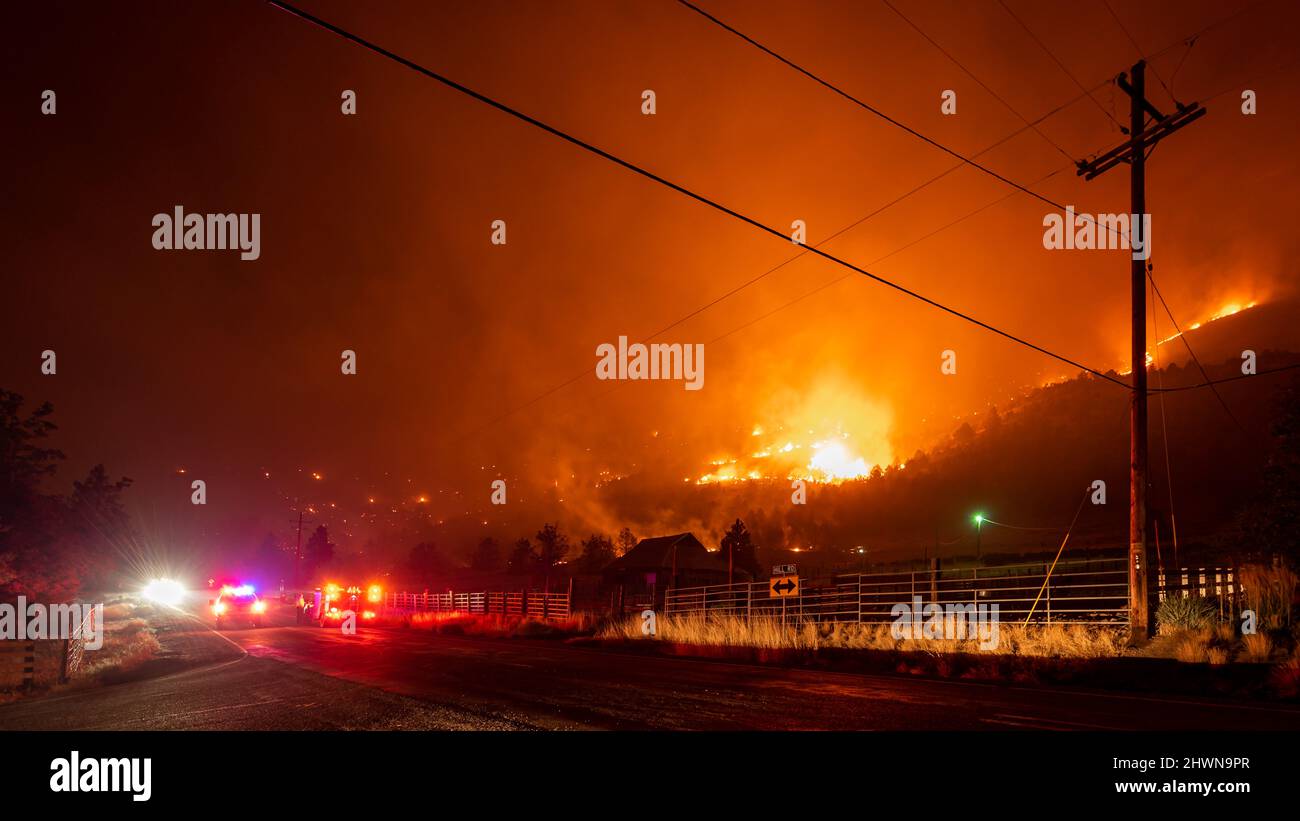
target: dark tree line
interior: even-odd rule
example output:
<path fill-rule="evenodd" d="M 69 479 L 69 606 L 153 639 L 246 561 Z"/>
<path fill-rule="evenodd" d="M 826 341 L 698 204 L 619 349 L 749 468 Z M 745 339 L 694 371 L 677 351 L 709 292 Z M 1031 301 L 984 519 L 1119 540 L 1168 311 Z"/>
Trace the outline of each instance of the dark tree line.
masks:
<path fill-rule="evenodd" d="M 108 584 L 121 558 L 132 556 L 137 544 L 121 497 L 132 482 L 128 478 L 112 479 L 102 465 L 96 465 L 83 480 L 74 481 L 70 495 L 51 494 L 44 489 L 47 481 L 55 477 L 65 454 L 47 443 L 56 426 L 51 420 L 53 406 L 47 402 L 30 411 L 23 411 L 23 396 L 0 388 L 0 593 L 7 598 L 20 594 L 49 601 L 69 600 L 84 586 Z"/>

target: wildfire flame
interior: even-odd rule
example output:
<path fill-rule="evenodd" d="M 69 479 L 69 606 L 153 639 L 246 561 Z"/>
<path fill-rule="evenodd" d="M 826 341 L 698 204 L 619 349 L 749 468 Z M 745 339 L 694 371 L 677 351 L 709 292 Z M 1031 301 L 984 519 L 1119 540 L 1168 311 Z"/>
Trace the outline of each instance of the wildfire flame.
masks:
<path fill-rule="evenodd" d="M 1256 300 L 1245 303 L 1237 302 L 1229 303 L 1220 308 L 1207 319 L 1202 322 L 1194 322 L 1186 326 L 1187 331 L 1197 330 L 1215 321 L 1232 316 L 1255 307 L 1259 304 Z M 1182 336 L 1182 332 L 1178 332 L 1156 342 L 1156 348 L 1176 340 Z M 1155 361 L 1152 354 L 1149 350 L 1146 355 L 1146 367 L 1151 367 Z M 1120 375 L 1128 375 L 1132 372 L 1131 368 L 1119 372 Z"/>
<path fill-rule="evenodd" d="M 694 480 L 698 484 L 797 479 L 821 483 L 835 483 L 869 477 L 873 468 L 890 464 L 893 454 L 887 438 L 892 415 L 887 408 L 858 394 L 852 385 L 834 380 L 823 380 L 819 387 L 771 411 L 772 415 L 786 420 L 787 424 L 755 424 L 747 432 L 751 444 L 740 449 L 749 456 L 723 456 L 710 460 L 712 470 Z"/>

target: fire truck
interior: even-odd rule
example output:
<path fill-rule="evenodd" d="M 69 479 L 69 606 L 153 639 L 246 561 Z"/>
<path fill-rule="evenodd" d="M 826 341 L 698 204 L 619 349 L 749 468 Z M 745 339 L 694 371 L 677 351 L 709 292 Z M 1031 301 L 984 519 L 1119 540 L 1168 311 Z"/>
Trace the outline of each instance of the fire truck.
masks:
<path fill-rule="evenodd" d="M 314 619 L 322 627 L 339 626 L 342 622 L 344 613 L 350 610 L 354 613 L 359 621 L 369 621 L 376 618 L 384 600 L 381 585 L 373 584 L 366 588 L 328 583 L 315 590 L 313 605 Z"/>

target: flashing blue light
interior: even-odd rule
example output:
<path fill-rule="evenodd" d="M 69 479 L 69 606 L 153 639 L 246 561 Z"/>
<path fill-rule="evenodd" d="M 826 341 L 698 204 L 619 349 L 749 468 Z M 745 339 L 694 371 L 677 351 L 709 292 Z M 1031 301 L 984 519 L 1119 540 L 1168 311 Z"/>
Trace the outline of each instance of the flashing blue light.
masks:
<path fill-rule="evenodd" d="M 244 584 L 234 588 L 232 592 L 237 596 L 246 596 L 253 595 L 255 591 L 254 587 L 249 584 Z"/>

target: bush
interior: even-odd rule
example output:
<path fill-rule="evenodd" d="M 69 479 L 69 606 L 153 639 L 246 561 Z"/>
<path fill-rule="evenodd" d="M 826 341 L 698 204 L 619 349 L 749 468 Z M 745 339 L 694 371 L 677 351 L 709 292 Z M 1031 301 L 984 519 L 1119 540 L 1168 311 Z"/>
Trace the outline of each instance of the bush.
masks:
<path fill-rule="evenodd" d="M 1217 621 L 1218 609 L 1214 602 L 1205 597 L 1169 597 L 1162 601 L 1157 611 L 1157 623 L 1163 632 L 1182 629 L 1191 630 L 1198 630 L 1209 627 Z"/>

